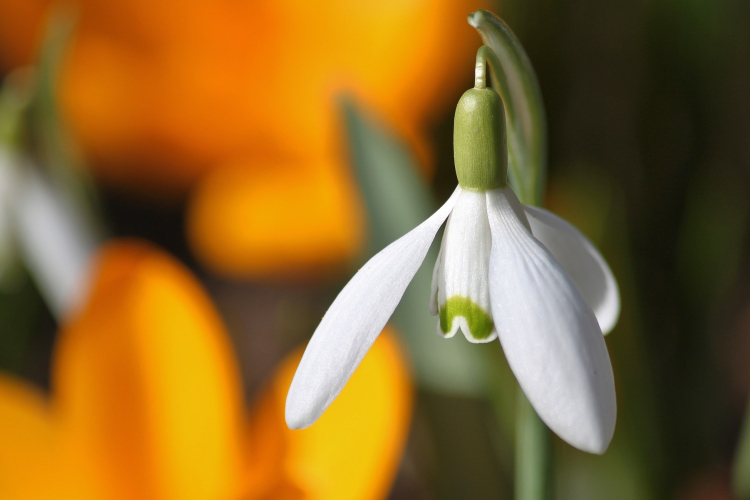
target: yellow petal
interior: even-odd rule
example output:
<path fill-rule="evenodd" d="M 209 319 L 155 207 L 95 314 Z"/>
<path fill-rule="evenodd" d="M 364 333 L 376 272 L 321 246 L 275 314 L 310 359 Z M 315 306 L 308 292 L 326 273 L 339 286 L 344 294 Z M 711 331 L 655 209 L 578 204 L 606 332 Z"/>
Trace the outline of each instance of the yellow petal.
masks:
<path fill-rule="evenodd" d="M 342 168 L 329 160 L 312 160 L 298 163 L 283 164 L 269 163 L 262 167 L 252 162 L 238 162 L 210 173 L 194 194 L 188 213 L 188 237 L 194 251 L 212 269 L 221 273 L 239 277 L 298 276 L 302 274 L 318 274 L 353 257 L 362 244 L 362 215 L 351 180 Z"/>
<path fill-rule="evenodd" d="M 99 253 L 94 288 L 85 309 L 63 328 L 56 350 L 53 369 L 53 390 L 68 446 L 86 459 L 84 467 L 99 481 L 99 497 L 109 499 L 219 500 L 234 498 L 238 487 L 242 414 L 241 390 L 237 366 L 222 324 L 208 297 L 188 270 L 165 253 L 145 243 L 125 240 L 107 244 Z"/>
<path fill-rule="evenodd" d="M 306 498 L 304 494 L 285 474 L 285 461 L 289 451 L 289 435 L 284 420 L 284 408 L 273 385 L 266 388 L 256 400 L 248 430 L 247 449 L 247 484 L 244 496 L 249 500 L 301 500 Z M 296 353 L 292 355 L 297 362 L 300 353 Z"/>
<path fill-rule="evenodd" d="M 83 500 L 91 497 L 83 492 L 84 483 L 73 482 L 80 476 L 72 474 L 76 462 L 72 456 L 63 456 L 60 449 L 56 424 L 45 395 L 40 390 L 28 383 L 9 375 L 0 375 L 0 497 L 4 500 L 21 500 L 58 499 Z"/>
<path fill-rule="evenodd" d="M 38 480 L 54 468 L 54 436 L 52 420 L 44 395 L 40 391 L 21 381 L 6 375 L 0 377 L 0 498 L 12 500 L 47 498 L 52 498 L 57 485 Z"/>
<path fill-rule="evenodd" d="M 298 350 L 283 363 L 255 409 L 251 426 L 251 452 L 256 458 L 251 464 L 250 478 L 259 495 L 250 498 L 276 498 L 273 490 L 289 492 L 292 487 L 299 491 L 297 498 L 309 500 L 371 500 L 387 498 L 402 456 L 410 424 L 412 405 L 412 387 L 404 356 L 393 332 L 387 326 L 339 396 L 317 422 L 307 429 L 290 431 L 284 421 L 284 406 L 288 389 L 302 353 Z M 282 450 L 281 456 L 275 454 L 270 462 L 262 463 L 261 457 L 268 456 L 270 450 Z M 262 485 L 259 476 L 273 479 Z"/>

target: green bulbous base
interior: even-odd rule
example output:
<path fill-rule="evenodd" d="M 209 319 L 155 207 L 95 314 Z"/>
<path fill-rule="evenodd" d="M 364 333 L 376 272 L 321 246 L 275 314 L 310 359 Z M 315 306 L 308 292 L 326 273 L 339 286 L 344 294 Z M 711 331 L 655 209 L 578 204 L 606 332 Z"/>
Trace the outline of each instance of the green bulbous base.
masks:
<path fill-rule="evenodd" d="M 454 162 L 459 183 L 462 188 L 477 191 L 483 191 L 506 186 L 508 156 L 503 101 L 493 88 L 471 88 L 464 93 L 457 106 L 454 122 Z"/>

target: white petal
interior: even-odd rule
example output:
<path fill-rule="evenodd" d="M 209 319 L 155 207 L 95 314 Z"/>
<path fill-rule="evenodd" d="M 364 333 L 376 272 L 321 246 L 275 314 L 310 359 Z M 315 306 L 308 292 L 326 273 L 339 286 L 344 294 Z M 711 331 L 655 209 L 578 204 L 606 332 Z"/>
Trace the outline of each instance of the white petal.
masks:
<path fill-rule="evenodd" d="M 25 262 L 31 270 L 47 303 L 58 318 L 62 318 L 73 313 L 85 300 L 90 280 L 91 262 L 96 246 L 96 239 L 91 230 L 72 203 L 29 166 L 18 183 L 14 209 L 15 223 L 19 242 Z"/>
<path fill-rule="evenodd" d="M 594 453 L 603 453 L 611 440 L 616 422 L 616 403 L 612 370 L 606 346 L 595 316 L 571 278 L 543 245 L 531 235 L 511 206 L 517 199 L 510 188 L 487 192 L 489 221 L 492 234 L 489 284 L 495 326 L 510 366 L 529 400 L 543 421 L 564 440 L 582 450 Z"/>
<path fill-rule="evenodd" d="M 620 297 L 617 283 L 609 267 L 594 245 L 570 223 L 548 211 L 537 207 L 524 206 L 534 236 L 547 248 L 575 282 L 584 298 L 595 314 L 603 333 L 609 333 L 617 322 L 620 310 Z"/>
<path fill-rule="evenodd" d="M 459 190 L 457 189 L 448 201 L 427 220 L 371 258 L 355 275 L 340 293 L 326 313 L 311 339 L 300 362 L 290 387 L 286 403 L 286 421 L 288 426 L 293 429 L 306 427 L 314 423 L 340 392 L 386 324 L 425 257 L 436 234 L 454 206 Z"/>
<path fill-rule="evenodd" d="M 470 342 L 479 343 L 493 341 L 497 336 L 492 320 L 488 282 L 489 260 L 491 245 L 491 235 L 487 217 L 486 196 L 484 192 L 462 190 L 454 208 L 447 222 L 441 247 L 441 258 L 436 265 L 437 273 L 437 300 L 440 317 L 437 328 L 438 333 L 446 337 L 452 337 L 459 328 Z"/>
<path fill-rule="evenodd" d="M 429 306 L 430 314 L 434 316 L 438 314 L 438 295 L 439 273 L 443 258 L 443 250 L 445 238 L 442 238 L 440 248 L 433 271 L 431 286 L 430 299 Z"/>

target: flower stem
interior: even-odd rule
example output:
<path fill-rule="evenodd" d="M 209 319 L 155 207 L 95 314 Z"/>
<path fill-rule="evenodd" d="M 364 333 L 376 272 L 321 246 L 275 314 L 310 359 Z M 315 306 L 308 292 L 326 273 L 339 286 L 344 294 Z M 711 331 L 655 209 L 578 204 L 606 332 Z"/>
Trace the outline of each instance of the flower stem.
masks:
<path fill-rule="evenodd" d="M 486 88 L 487 82 L 487 58 L 493 57 L 492 51 L 488 46 L 484 45 L 477 51 L 475 70 L 475 88 L 480 89 Z"/>
<path fill-rule="evenodd" d="M 546 426 L 538 416 L 524 394 L 519 387 L 516 416 L 515 487 L 515 500 L 546 500 L 551 498 L 551 489 L 552 467 L 550 433 Z"/>

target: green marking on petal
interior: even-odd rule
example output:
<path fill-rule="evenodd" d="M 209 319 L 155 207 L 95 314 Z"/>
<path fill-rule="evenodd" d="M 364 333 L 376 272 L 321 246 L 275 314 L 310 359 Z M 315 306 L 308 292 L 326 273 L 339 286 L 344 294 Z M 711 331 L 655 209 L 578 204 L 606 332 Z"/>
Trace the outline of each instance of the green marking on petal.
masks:
<path fill-rule="evenodd" d="M 441 306 L 439 310 L 440 329 L 447 334 L 451 329 L 453 321 L 456 317 L 463 316 L 466 320 L 470 330 L 469 335 L 478 340 L 487 339 L 491 334 L 494 328 L 494 323 L 490 315 L 481 307 L 467 297 L 459 296 L 454 296 L 447 299 L 446 303 Z"/>

